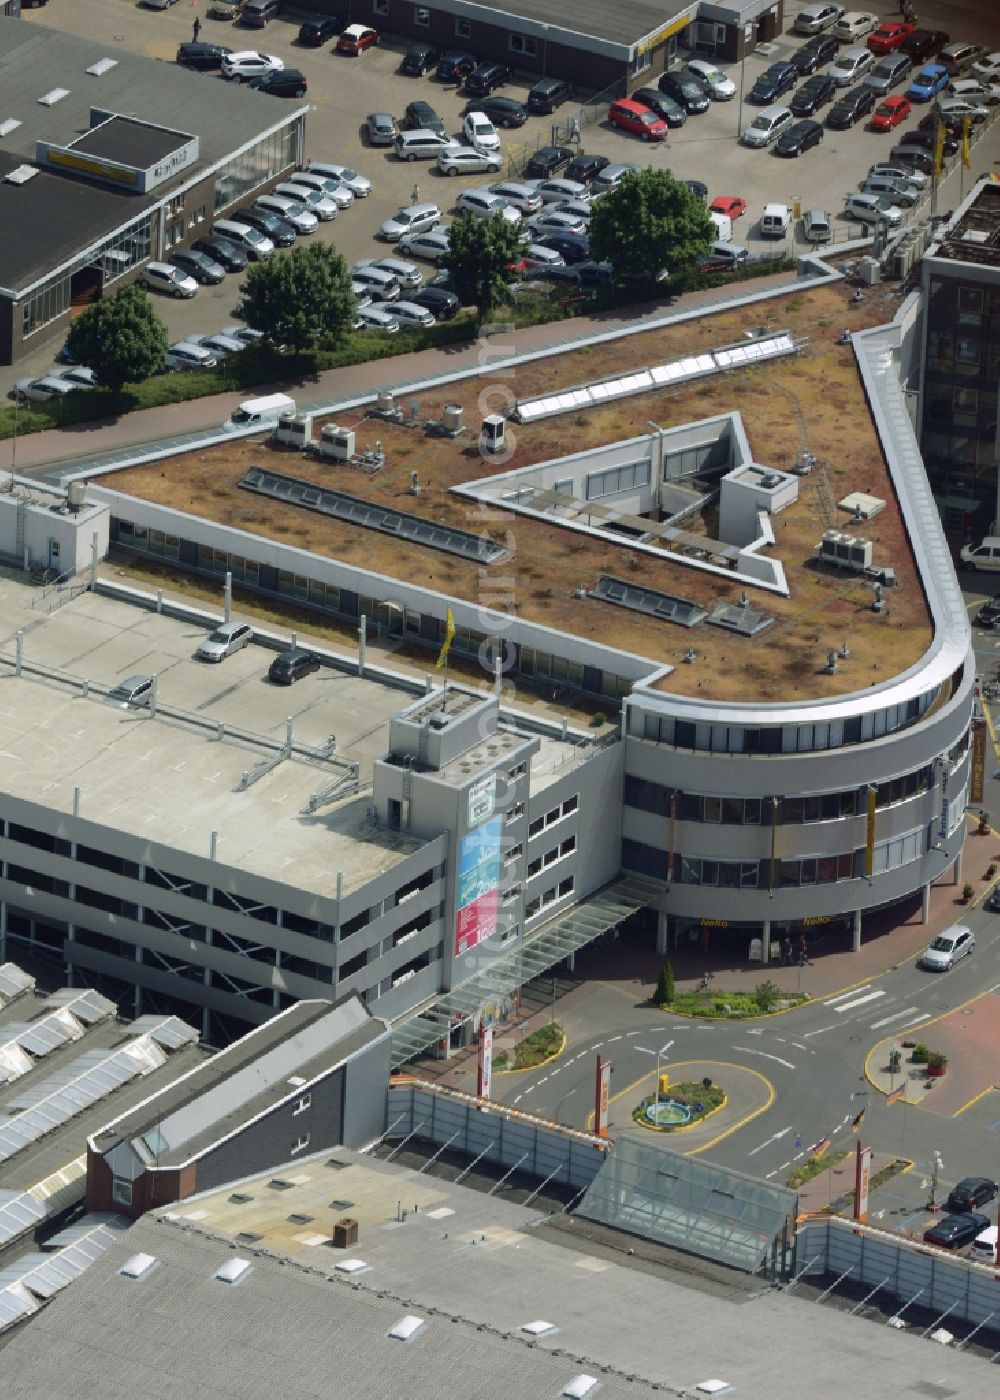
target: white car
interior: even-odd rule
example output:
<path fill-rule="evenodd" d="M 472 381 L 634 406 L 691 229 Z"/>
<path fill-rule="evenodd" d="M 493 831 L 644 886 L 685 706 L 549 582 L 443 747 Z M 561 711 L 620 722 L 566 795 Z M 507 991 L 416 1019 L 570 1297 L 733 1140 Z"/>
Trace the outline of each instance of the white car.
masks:
<path fill-rule="evenodd" d="M 171 345 L 167 351 L 165 363 L 166 367 L 171 370 L 198 369 L 214 368 L 218 362 L 216 355 L 206 348 L 192 341 L 183 341 Z"/>
<path fill-rule="evenodd" d="M 237 354 L 246 347 L 246 343 L 234 333 L 227 331 L 213 334 L 199 334 L 188 337 L 188 343 L 201 346 L 207 349 L 219 359 L 223 359 L 232 354 Z"/>
<path fill-rule="evenodd" d="M 521 222 L 521 212 L 511 205 L 502 197 L 487 189 L 474 189 L 463 192 L 456 203 L 456 208 L 463 213 L 468 213 L 481 218 L 501 217 L 509 223 L 518 226 Z"/>
<path fill-rule="evenodd" d="M 398 281 L 401 287 L 412 289 L 419 288 L 423 283 L 423 275 L 416 265 L 408 261 L 390 256 L 378 259 L 362 259 L 356 264 L 356 268 L 374 267 L 388 273 Z"/>
<path fill-rule="evenodd" d="M 297 171 L 289 177 L 291 183 L 311 189 L 334 200 L 340 210 L 353 205 L 354 195 L 348 187 L 331 176 L 326 176 L 314 171 Z"/>
<path fill-rule="evenodd" d="M 686 64 L 687 71 L 702 82 L 713 100 L 729 100 L 736 95 L 736 84 L 722 69 L 705 60 L 695 59 Z"/>
<path fill-rule="evenodd" d="M 273 195 L 258 196 L 255 206 L 279 217 L 292 224 L 298 234 L 303 235 L 315 231 L 319 223 L 318 215 L 308 208 L 300 201 L 285 196 Z"/>
<path fill-rule="evenodd" d="M 257 345 L 265 339 L 263 332 L 251 327 L 240 327 L 220 333 L 237 339 L 244 345 Z"/>
<path fill-rule="evenodd" d="M 222 624 L 206 637 L 198 647 L 195 654 L 197 658 L 209 662 L 218 663 L 227 657 L 250 643 L 253 639 L 253 631 L 249 625 L 230 621 Z"/>
<path fill-rule="evenodd" d="M 437 160 L 439 171 L 449 176 L 470 173 L 499 173 L 503 167 L 503 158 L 498 152 L 457 144 L 446 146 L 439 154 Z"/>
<path fill-rule="evenodd" d="M 33 379 L 22 379 L 15 382 L 14 397 L 20 402 L 26 401 L 44 402 L 63 397 L 81 386 L 69 383 L 59 376 L 54 374 Z"/>
<path fill-rule="evenodd" d="M 397 319 L 400 325 L 405 328 L 424 328 L 432 326 L 436 323 L 434 315 L 426 308 L 414 303 L 403 301 L 399 301 L 392 306 L 392 316 Z"/>
<path fill-rule="evenodd" d="M 949 83 L 948 96 L 963 98 L 974 103 L 986 106 L 991 106 L 1000 103 L 1000 79 L 994 80 L 979 80 L 972 78 L 955 79 Z"/>
<path fill-rule="evenodd" d="M 195 279 L 172 264 L 151 261 L 144 270 L 140 280 L 147 289 L 163 292 L 178 298 L 183 297 L 192 297 L 197 293 L 199 285 Z"/>
<path fill-rule="evenodd" d="M 561 203 L 572 199 L 590 201 L 591 193 L 588 186 L 580 182 L 564 178 L 556 177 L 550 179 L 533 181 L 535 191 L 544 203 Z"/>
<path fill-rule="evenodd" d="M 520 210 L 523 215 L 535 214 L 541 210 L 543 201 L 533 184 L 511 181 L 504 181 L 493 184 L 489 187 L 492 192 L 506 199 L 509 204 Z"/>
<path fill-rule="evenodd" d="M 878 16 L 869 12 L 851 11 L 844 14 L 835 22 L 830 31 L 835 38 L 842 42 L 850 44 L 854 43 L 870 34 L 877 28 L 880 21 Z"/>
<path fill-rule="evenodd" d="M 528 267 L 545 268 L 562 267 L 566 265 L 565 260 L 558 252 L 541 244 L 532 242 L 524 250 L 522 255 Z"/>
<path fill-rule="evenodd" d="M 578 235 L 587 235 L 589 226 L 584 220 L 556 209 L 542 211 L 527 222 L 527 227 L 533 235 L 545 235 L 553 233 L 570 233 Z"/>
<path fill-rule="evenodd" d="M 1000 81 L 1000 51 L 994 51 L 976 61 L 973 65 L 971 71 L 972 76 L 984 82 Z"/>
<path fill-rule="evenodd" d="M 281 58 L 256 51 L 234 51 L 223 58 L 221 72 L 224 78 L 240 82 L 246 81 L 254 77 L 263 76 L 283 70 L 285 65 Z"/>
<path fill-rule="evenodd" d="M 563 203 L 554 204 L 549 206 L 550 211 L 571 215 L 580 220 L 589 227 L 592 220 L 594 210 L 593 203 L 589 200 L 569 200 Z"/>
<path fill-rule="evenodd" d="M 963 925 L 953 925 L 946 929 L 933 940 L 917 961 L 920 966 L 937 971 L 948 971 L 957 961 L 973 952 L 975 948 L 975 937 L 971 930 Z"/>
<path fill-rule="evenodd" d="M 484 113 L 472 111 L 463 119 L 463 133 L 471 146 L 493 151 L 500 151 L 500 138 L 493 124 Z"/>
<path fill-rule="evenodd" d="M 382 302 L 399 300 L 402 290 L 394 275 L 372 262 L 362 264 L 356 264 L 351 272 L 352 281 L 359 284 L 368 291 L 371 300 Z"/>
<path fill-rule="evenodd" d="M 399 330 L 399 321 L 395 319 L 394 314 L 377 305 L 358 308 L 355 325 L 363 329 L 372 329 L 388 334 L 396 334 Z"/>
<path fill-rule="evenodd" d="M 298 185 L 292 182 L 283 182 L 275 187 L 273 194 L 289 198 L 301 204 L 323 221 L 330 221 L 337 217 L 339 207 L 336 201 L 329 196 L 309 187 Z"/>
<path fill-rule="evenodd" d="M 307 170 L 337 181 L 351 192 L 354 198 L 365 198 L 371 194 L 373 186 L 371 180 L 361 175 L 349 166 L 333 163 L 310 161 Z"/>
<path fill-rule="evenodd" d="M 370 288 L 352 278 L 352 293 L 355 298 L 356 307 L 360 308 L 372 304 L 374 299 L 371 292 Z"/>
<path fill-rule="evenodd" d="M 440 227 L 424 232 L 404 235 L 399 241 L 400 248 L 411 256 L 436 262 L 450 251 L 449 236 L 447 230 Z"/>
<path fill-rule="evenodd" d="M 71 368 L 59 369 L 53 372 L 51 376 L 45 376 L 61 379 L 79 389 L 91 389 L 97 387 L 97 379 L 94 371 L 87 366 L 75 366 Z"/>
<path fill-rule="evenodd" d="M 399 209 L 395 214 L 380 225 L 379 236 L 390 242 L 396 242 L 408 234 L 426 231 L 435 227 L 441 222 L 442 214 L 437 205 L 429 203 L 418 203 Z"/>
<path fill-rule="evenodd" d="M 955 119 L 967 116 L 971 119 L 972 123 L 977 125 L 986 120 L 988 113 L 987 107 L 960 96 L 947 96 L 940 99 L 938 106 L 942 117 Z"/>

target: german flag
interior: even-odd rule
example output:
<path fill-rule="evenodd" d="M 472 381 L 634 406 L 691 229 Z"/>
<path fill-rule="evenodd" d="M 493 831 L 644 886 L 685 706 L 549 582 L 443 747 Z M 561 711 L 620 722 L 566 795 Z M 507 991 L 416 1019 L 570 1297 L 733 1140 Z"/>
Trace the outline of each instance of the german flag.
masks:
<path fill-rule="evenodd" d="M 852 1121 L 851 1128 L 852 1132 L 857 1133 L 864 1118 L 866 1110 L 862 1108 Z"/>
<path fill-rule="evenodd" d="M 885 1096 L 885 1104 L 888 1106 L 904 1098 L 906 1088 L 905 1084 L 902 1084 Z"/>
<path fill-rule="evenodd" d="M 810 1150 L 809 1157 L 816 1158 L 822 1158 L 829 1150 L 832 1143 L 828 1135 L 820 1139 Z"/>

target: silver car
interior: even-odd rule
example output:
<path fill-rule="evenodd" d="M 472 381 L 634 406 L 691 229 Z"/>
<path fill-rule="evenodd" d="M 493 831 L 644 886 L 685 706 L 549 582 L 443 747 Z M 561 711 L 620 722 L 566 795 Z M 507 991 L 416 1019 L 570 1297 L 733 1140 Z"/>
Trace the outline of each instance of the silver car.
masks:
<path fill-rule="evenodd" d="M 386 334 L 396 334 L 399 329 L 399 322 L 392 313 L 379 306 L 374 305 L 358 309 L 356 324 L 359 328 L 377 330 Z"/>
<path fill-rule="evenodd" d="M 591 192 L 587 185 L 577 181 L 558 177 L 550 179 L 535 181 L 534 186 L 535 191 L 544 203 L 563 203 L 569 200 L 590 200 Z"/>
<path fill-rule="evenodd" d="M 355 266 L 360 267 L 374 267 L 388 273 L 398 281 L 401 287 L 412 289 L 419 288 L 423 282 L 423 275 L 418 267 L 414 263 L 395 257 L 385 257 L 380 259 L 362 259 Z"/>
<path fill-rule="evenodd" d="M 531 215 L 540 211 L 543 202 L 534 185 L 526 182 L 504 181 L 493 184 L 489 187 L 492 193 L 500 195 L 510 204 L 521 211 L 523 215 Z"/>
<path fill-rule="evenodd" d="M 346 187 L 355 198 L 365 198 L 371 194 L 373 188 L 371 180 L 361 175 L 351 167 L 335 163 L 310 161 L 307 168 L 308 172 L 318 174 L 335 180 Z"/>
<path fill-rule="evenodd" d="M 210 662 L 217 663 L 250 643 L 253 639 L 253 633 L 250 625 L 231 621 L 223 624 L 202 641 L 195 654 L 198 659 Z"/>
<path fill-rule="evenodd" d="M 63 397 L 82 386 L 68 382 L 60 376 L 54 374 L 33 379 L 25 379 L 15 382 L 14 397 L 19 401 L 46 402 Z"/>
<path fill-rule="evenodd" d="M 167 352 L 165 363 L 168 369 L 175 370 L 214 368 L 218 362 L 216 355 L 202 345 L 187 341 L 176 343 L 170 346 Z"/>
<path fill-rule="evenodd" d="M 422 233 L 404 235 L 399 242 L 399 247 L 413 257 L 419 257 L 434 262 L 447 255 L 450 250 L 450 238 L 446 229 L 439 227 Z"/>
<path fill-rule="evenodd" d="M 439 170 L 445 175 L 452 176 L 469 173 L 499 173 L 503 167 L 503 157 L 497 152 L 458 144 L 445 147 L 438 155 L 437 162 Z"/>
<path fill-rule="evenodd" d="M 641 167 L 635 164 L 611 163 L 603 168 L 594 178 L 592 184 L 594 194 L 603 193 L 616 188 L 626 174 L 640 171 Z"/>
<path fill-rule="evenodd" d="M 106 694 L 105 702 L 122 709 L 136 708 L 149 705 L 155 680 L 154 676 L 143 674 L 136 674 L 120 682 Z"/>
<path fill-rule="evenodd" d="M 332 177 L 323 175 L 317 172 L 308 170 L 295 172 L 290 178 L 292 183 L 315 191 L 334 200 L 340 210 L 353 205 L 354 194 L 347 186 Z"/>
<path fill-rule="evenodd" d="M 314 189 L 288 182 L 279 184 L 274 190 L 275 194 L 287 197 L 301 203 L 322 221 L 329 221 L 336 218 L 339 207 L 334 199 Z"/>
<path fill-rule="evenodd" d="M 435 325 L 435 317 L 427 308 L 411 302 L 400 301 L 393 304 L 391 314 L 403 328 L 426 328 Z"/>
<path fill-rule="evenodd" d="M 246 347 L 246 343 L 229 331 L 213 334 L 200 334 L 189 337 L 189 343 L 204 347 L 218 358 L 223 359 L 230 355 L 239 353 Z"/>
<path fill-rule="evenodd" d="M 171 264 L 153 261 L 144 268 L 141 280 L 146 289 L 164 292 L 177 298 L 194 296 L 198 290 L 198 283 L 194 278 L 186 274 L 178 267 Z"/>

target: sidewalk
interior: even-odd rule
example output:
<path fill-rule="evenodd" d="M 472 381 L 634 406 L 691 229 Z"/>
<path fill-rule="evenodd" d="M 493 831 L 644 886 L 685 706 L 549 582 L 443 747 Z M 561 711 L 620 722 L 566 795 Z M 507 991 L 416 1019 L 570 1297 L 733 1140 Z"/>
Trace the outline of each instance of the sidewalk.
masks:
<path fill-rule="evenodd" d="M 984 990 L 974 1001 L 928 1024 L 881 1043 L 873 1054 L 868 1070 L 871 1082 L 885 1094 L 905 1083 L 903 1099 L 907 1104 L 920 1104 L 933 1112 L 946 1116 L 954 1116 L 973 1101 L 998 1085 L 997 1047 L 1000 1042 L 1000 996 Z M 910 1058 L 912 1051 L 904 1045 L 904 1039 L 911 1043 L 922 1042 L 948 1056 L 945 1076 L 930 1078 L 923 1064 L 914 1064 Z M 892 1076 L 888 1069 L 890 1052 L 899 1051 L 901 1070 Z"/>

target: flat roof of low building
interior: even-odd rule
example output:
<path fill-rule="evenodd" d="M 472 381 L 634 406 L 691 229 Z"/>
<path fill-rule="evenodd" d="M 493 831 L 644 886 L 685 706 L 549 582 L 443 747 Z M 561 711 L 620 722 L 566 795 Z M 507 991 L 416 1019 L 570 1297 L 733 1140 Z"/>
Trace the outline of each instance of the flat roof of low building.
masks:
<path fill-rule="evenodd" d="M 816 459 L 812 474 L 798 478 L 798 498 L 771 518 L 776 540 L 764 552 L 783 566 L 788 594 L 756 587 L 747 577 L 693 567 L 669 544 L 640 552 L 631 546 L 647 520 L 627 518 L 617 534 L 587 535 L 552 514 L 512 514 L 495 532 L 511 531 L 517 556 L 486 567 L 450 552 L 239 488 L 254 465 L 328 486 L 331 466 L 324 459 L 289 454 L 257 438 L 232 441 L 99 477 L 102 486 L 273 539 L 293 538 L 299 547 L 396 580 L 420 582 L 441 595 L 478 603 L 493 571 L 514 577 L 518 617 L 673 667 L 660 683 L 661 689 L 704 699 L 737 700 L 752 692 L 763 704 L 837 697 L 895 677 L 919 662 L 932 641 L 933 625 L 919 572 L 852 349 L 841 336 L 891 319 L 896 307 L 887 291 L 875 290 L 856 306 L 839 286 L 800 282 L 766 300 L 679 316 L 651 329 L 518 364 L 515 384 L 518 401 L 747 342 L 766 325 L 787 330 L 801 348 L 798 353 L 514 426 L 514 452 L 503 464 L 506 473 L 650 434 L 650 426 L 679 427 L 738 411 L 755 463 L 787 472 L 806 450 Z M 470 500 L 453 490 L 495 474 L 475 449 L 482 377 L 455 380 L 419 393 L 419 414 L 426 420 L 442 420 L 446 404 L 462 407 L 468 431 L 455 441 L 345 409 L 335 421 L 355 429 L 357 453 L 381 443 L 386 463 L 376 474 L 341 470 L 336 484 L 376 508 L 411 508 L 411 472 L 420 474 L 419 514 L 447 526 L 468 528 Z M 773 621 L 756 636 L 714 626 L 685 627 L 594 594 L 603 577 L 630 580 L 705 610 L 748 603 Z M 898 581 L 881 613 L 871 610 L 872 588 L 857 573 L 816 565 L 818 543 L 830 527 L 873 540 L 875 564 L 891 566 Z M 718 529 L 718 497 L 684 521 L 681 548 L 691 553 L 701 540 L 710 559 Z M 871 525 L 857 524 L 836 503 L 857 490 L 886 502 Z M 848 641 L 852 664 L 828 669 L 827 650 Z M 680 665 L 693 645 L 699 665 Z"/>
<path fill-rule="evenodd" d="M 1000 269 L 1000 183 L 994 180 L 984 180 L 974 188 L 952 218 L 940 227 L 928 252 L 928 256 L 954 263 L 967 263 L 983 268 Z"/>
<path fill-rule="evenodd" d="M 175 130 L 168 130 L 155 125 L 121 116 L 113 116 L 72 143 L 72 150 L 143 168 L 163 158 L 184 142 L 185 138 Z"/>

